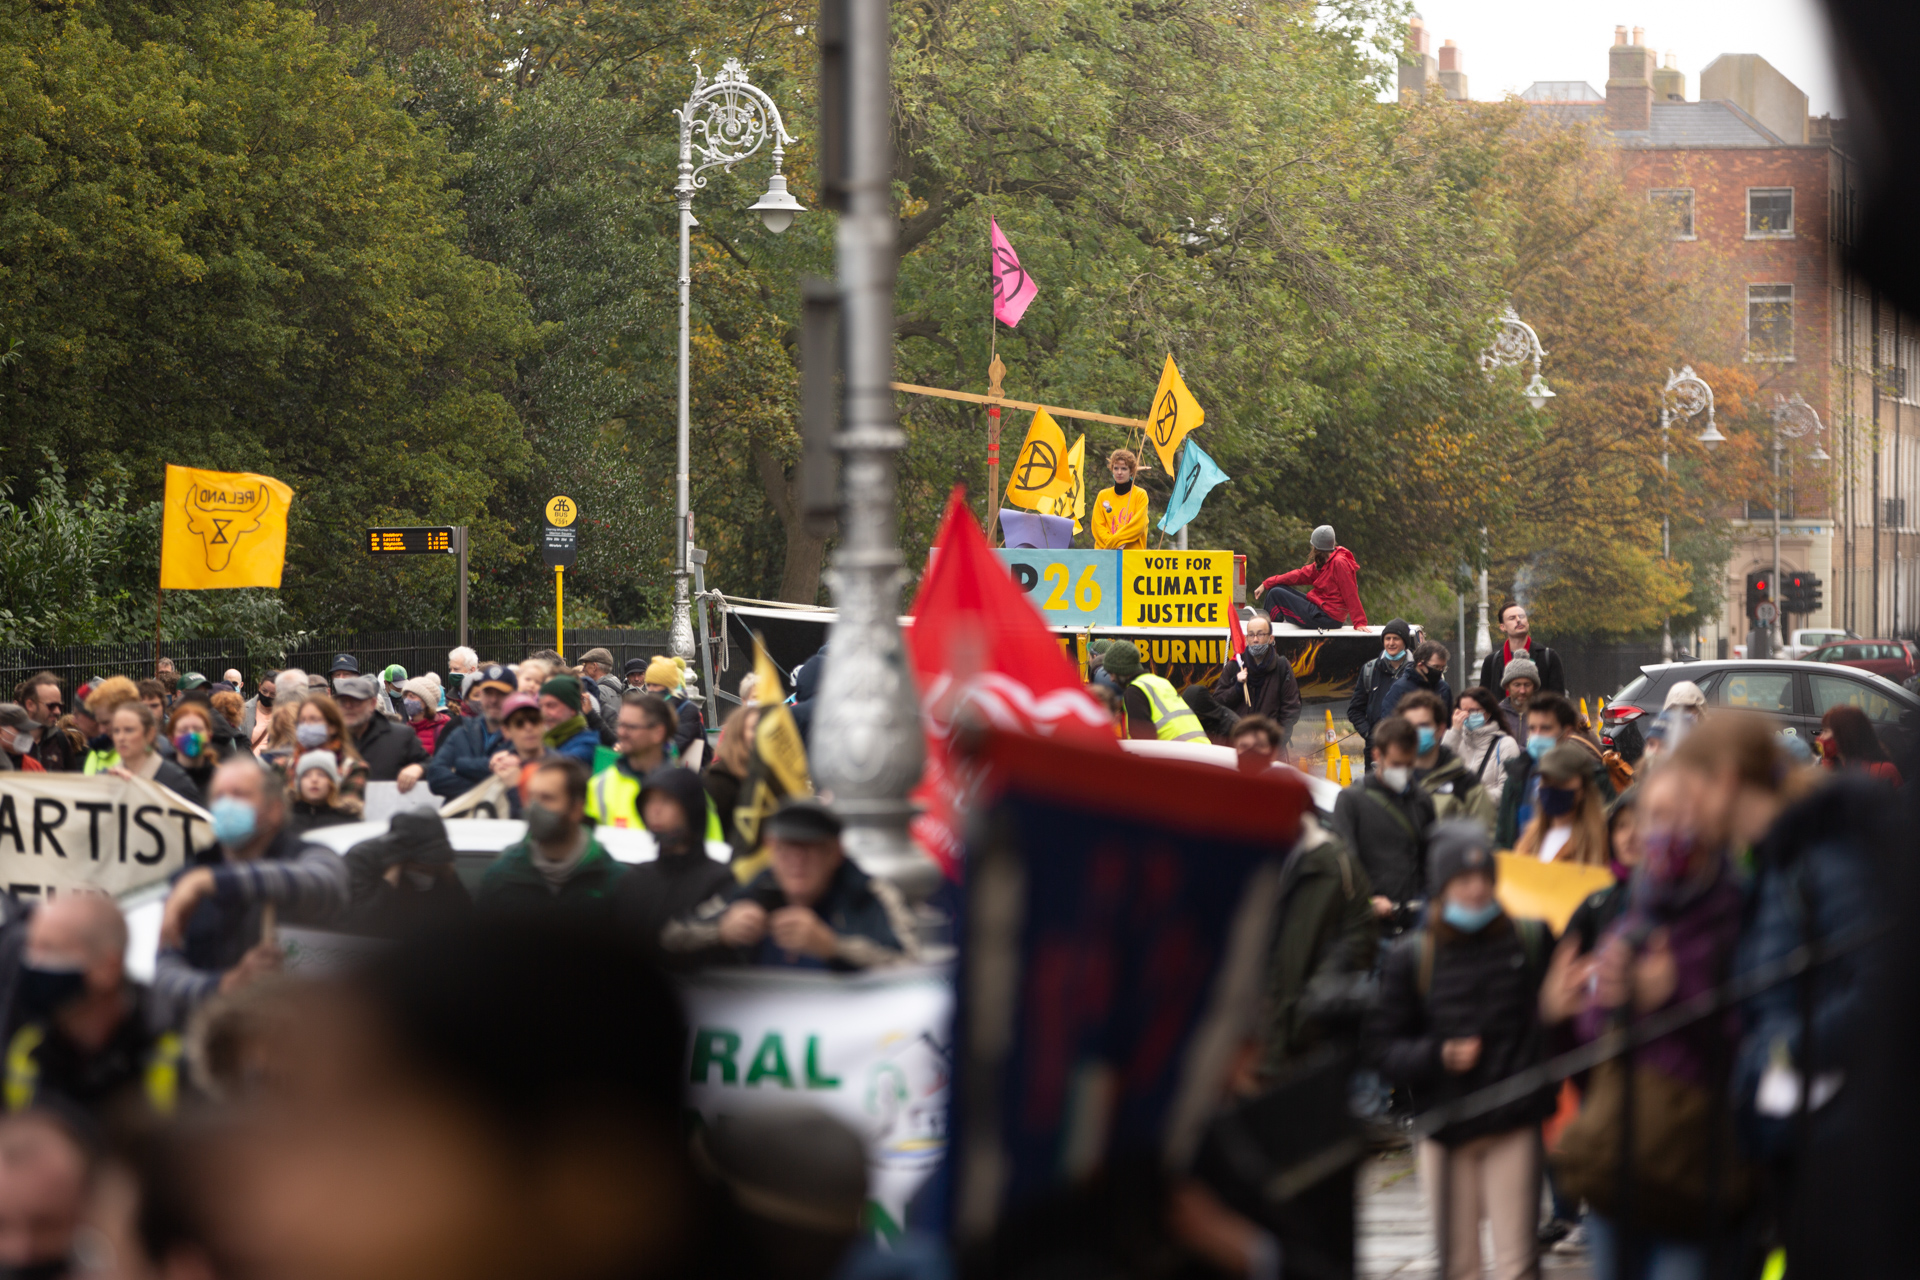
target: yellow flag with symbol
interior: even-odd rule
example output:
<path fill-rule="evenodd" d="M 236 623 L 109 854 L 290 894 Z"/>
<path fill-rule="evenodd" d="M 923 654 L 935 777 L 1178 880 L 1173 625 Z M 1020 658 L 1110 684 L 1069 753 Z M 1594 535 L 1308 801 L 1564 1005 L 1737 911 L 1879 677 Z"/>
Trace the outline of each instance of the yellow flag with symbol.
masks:
<path fill-rule="evenodd" d="M 758 714 L 746 779 L 736 806 L 733 832 L 727 833 L 735 850 L 734 872 L 740 883 L 748 883 L 768 862 L 761 838 L 763 822 L 775 812 L 784 798 L 812 796 L 806 749 L 790 709 L 786 704 L 780 674 L 757 635 L 754 640 L 756 681 L 754 699 Z"/>
<path fill-rule="evenodd" d="M 1070 477 L 1070 483 L 1065 491 L 1043 502 L 1037 509 L 1042 514 L 1073 519 L 1073 533 L 1081 534 L 1085 507 L 1085 455 L 1086 437 L 1082 434 L 1067 453 L 1066 469 Z"/>
<path fill-rule="evenodd" d="M 1166 474 L 1171 477 L 1177 474 L 1176 459 L 1180 444 L 1188 433 L 1202 425 L 1205 413 L 1185 384 L 1170 353 L 1166 360 L 1149 415 L 1149 434 Z"/>
<path fill-rule="evenodd" d="M 167 465 L 166 473 L 159 587 L 164 590 L 197 590 L 248 587 L 280 587 L 284 564 L 288 516 L 293 490 L 281 481 L 263 475 L 212 471 Z"/>
<path fill-rule="evenodd" d="M 1024 441 L 1012 465 L 1006 496 L 1007 504 L 1021 508 L 1050 513 L 1049 502 L 1069 490 L 1073 479 L 1067 467 L 1067 448 L 1063 432 L 1045 410 L 1037 410 Z"/>

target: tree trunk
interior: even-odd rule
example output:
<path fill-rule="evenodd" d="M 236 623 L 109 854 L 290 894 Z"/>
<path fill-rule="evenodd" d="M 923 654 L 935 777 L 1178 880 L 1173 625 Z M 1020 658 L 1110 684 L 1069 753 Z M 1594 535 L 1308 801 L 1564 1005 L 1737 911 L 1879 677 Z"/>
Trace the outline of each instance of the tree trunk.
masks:
<path fill-rule="evenodd" d="M 780 459 L 758 440 L 753 438 L 750 442 L 750 453 L 767 501 L 780 521 L 785 535 L 785 553 L 782 577 L 777 597 L 781 601 L 811 605 L 816 604 L 825 554 L 826 536 L 809 532 L 801 518 L 793 492 L 793 486 Z"/>

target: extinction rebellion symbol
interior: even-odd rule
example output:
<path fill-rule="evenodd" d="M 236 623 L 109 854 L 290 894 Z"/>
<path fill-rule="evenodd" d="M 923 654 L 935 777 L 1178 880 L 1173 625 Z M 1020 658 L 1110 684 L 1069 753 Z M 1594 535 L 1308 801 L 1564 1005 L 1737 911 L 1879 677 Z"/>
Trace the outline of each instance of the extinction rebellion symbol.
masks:
<path fill-rule="evenodd" d="M 1024 491 L 1037 492 L 1046 489 L 1054 483 L 1058 469 L 1058 458 L 1056 452 L 1049 443 L 1037 439 L 1032 441 L 1018 462 L 1015 487 Z"/>
<path fill-rule="evenodd" d="M 1163 447 L 1169 445 L 1173 439 L 1178 425 L 1179 405 L 1173 390 L 1169 388 L 1159 402 L 1153 422 L 1153 430 L 1156 442 Z"/>

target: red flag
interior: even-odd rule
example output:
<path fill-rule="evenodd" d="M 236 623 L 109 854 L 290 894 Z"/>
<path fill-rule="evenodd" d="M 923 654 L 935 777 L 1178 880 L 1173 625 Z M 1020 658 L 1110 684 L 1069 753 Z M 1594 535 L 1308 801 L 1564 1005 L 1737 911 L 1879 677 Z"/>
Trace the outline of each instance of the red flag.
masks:
<path fill-rule="evenodd" d="M 936 552 L 911 609 L 913 624 L 906 638 L 917 678 L 928 761 L 917 797 L 927 808 L 915 823 L 914 834 L 952 876 L 956 872 L 961 840 L 957 811 L 972 780 L 949 759 L 947 746 L 954 722 L 963 709 L 997 728 L 1047 738 L 1065 738 L 1118 751 L 1110 715 L 1087 691 L 1040 616 L 995 555 L 965 503 L 963 488 L 954 488 L 936 542 Z"/>
<path fill-rule="evenodd" d="M 1228 611 L 1228 625 L 1232 649 L 1235 655 L 1240 655 L 1244 653 L 1246 646 L 1246 641 L 1237 605 L 1230 604 Z"/>

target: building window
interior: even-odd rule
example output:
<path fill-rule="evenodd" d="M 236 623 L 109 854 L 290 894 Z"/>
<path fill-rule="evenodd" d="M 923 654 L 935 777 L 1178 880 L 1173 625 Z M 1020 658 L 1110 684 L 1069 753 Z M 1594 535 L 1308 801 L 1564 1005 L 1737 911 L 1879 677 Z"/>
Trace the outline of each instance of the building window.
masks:
<path fill-rule="evenodd" d="M 1748 238 L 1790 238 L 1794 236 L 1793 215 L 1793 188 L 1748 188 Z"/>
<path fill-rule="evenodd" d="M 1791 361 L 1794 357 L 1793 313 L 1793 286 L 1789 284 L 1753 284 L 1748 286 L 1747 317 L 1747 359 L 1751 361 Z"/>
<path fill-rule="evenodd" d="M 1694 190 L 1689 189 L 1652 189 L 1648 193 L 1650 203 L 1675 239 L 1690 240 L 1695 239 L 1694 206 Z"/>

